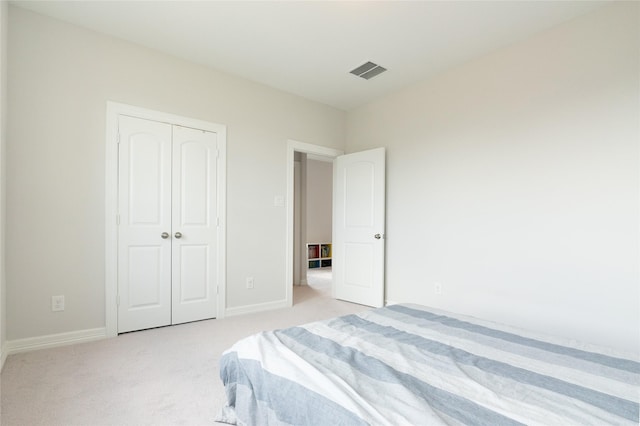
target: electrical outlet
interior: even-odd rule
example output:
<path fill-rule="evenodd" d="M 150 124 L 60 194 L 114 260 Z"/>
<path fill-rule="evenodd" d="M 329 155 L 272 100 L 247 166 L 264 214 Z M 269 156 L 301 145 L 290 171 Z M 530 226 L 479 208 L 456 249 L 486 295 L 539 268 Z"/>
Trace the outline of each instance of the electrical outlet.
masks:
<path fill-rule="evenodd" d="M 441 295 L 442 293 L 442 284 L 438 282 L 434 283 L 434 293 L 438 295 Z"/>
<path fill-rule="evenodd" d="M 246 280 L 246 288 L 249 289 L 253 289 L 254 287 L 254 278 L 252 277 L 247 277 Z"/>
<path fill-rule="evenodd" d="M 52 311 L 64 311 L 65 309 L 65 297 L 62 295 L 58 296 L 52 296 L 51 303 L 51 307 Z"/>

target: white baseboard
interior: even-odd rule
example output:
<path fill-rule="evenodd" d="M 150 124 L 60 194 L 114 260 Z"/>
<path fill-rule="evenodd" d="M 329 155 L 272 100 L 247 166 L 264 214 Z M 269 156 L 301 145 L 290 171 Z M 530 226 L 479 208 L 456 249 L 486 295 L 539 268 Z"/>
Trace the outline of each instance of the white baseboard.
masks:
<path fill-rule="evenodd" d="M 225 312 L 225 316 L 231 316 L 247 314 L 260 312 L 290 307 L 284 299 L 280 301 L 270 302 L 258 304 L 242 306 L 239 307 L 227 308 Z"/>
<path fill-rule="evenodd" d="M 23 352 L 56 347 L 73 344 L 82 343 L 103 339 L 107 337 L 106 328 L 96 328 L 94 329 L 80 330 L 76 331 L 49 335 L 14 340 L 5 342 L 5 346 L 2 351 L 3 362 L 7 355 Z"/>
<path fill-rule="evenodd" d="M 385 305 L 386 306 L 398 304 L 400 302 L 398 302 L 391 300 L 386 300 Z"/>

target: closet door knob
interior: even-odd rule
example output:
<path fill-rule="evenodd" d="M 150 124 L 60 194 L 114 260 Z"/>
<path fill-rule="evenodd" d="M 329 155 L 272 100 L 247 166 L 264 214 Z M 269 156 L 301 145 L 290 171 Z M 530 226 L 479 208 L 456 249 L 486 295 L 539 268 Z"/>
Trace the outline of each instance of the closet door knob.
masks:
<path fill-rule="evenodd" d="M 381 239 L 381 234 L 375 234 L 374 237 L 376 239 Z"/>
<path fill-rule="evenodd" d="M 163 239 L 165 239 L 169 238 L 169 233 L 165 232 L 164 231 L 161 235 L 162 240 Z"/>
<path fill-rule="evenodd" d="M 176 232 L 174 236 L 175 236 L 176 239 L 180 239 L 182 236 L 183 235 L 179 232 Z"/>

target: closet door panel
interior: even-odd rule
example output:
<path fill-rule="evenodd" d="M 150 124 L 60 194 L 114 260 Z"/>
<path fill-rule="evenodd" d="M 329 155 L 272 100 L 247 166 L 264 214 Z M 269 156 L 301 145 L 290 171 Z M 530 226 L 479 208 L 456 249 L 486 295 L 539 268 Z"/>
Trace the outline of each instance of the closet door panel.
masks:
<path fill-rule="evenodd" d="M 119 184 L 118 201 L 120 214 L 118 232 L 118 332 L 123 332 L 167 325 L 171 323 L 171 240 L 169 236 L 171 229 L 171 126 L 164 123 L 124 116 L 119 117 Z"/>
<path fill-rule="evenodd" d="M 173 324 L 216 317 L 216 301 L 217 289 L 216 275 L 217 202 L 216 184 L 217 170 L 217 141 L 215 133 L 177 126 L 173 126 L 173 168 L 172 189 L 173 203 L 172 226 L 173 231 L 172 260 L 172 308 Z"/>

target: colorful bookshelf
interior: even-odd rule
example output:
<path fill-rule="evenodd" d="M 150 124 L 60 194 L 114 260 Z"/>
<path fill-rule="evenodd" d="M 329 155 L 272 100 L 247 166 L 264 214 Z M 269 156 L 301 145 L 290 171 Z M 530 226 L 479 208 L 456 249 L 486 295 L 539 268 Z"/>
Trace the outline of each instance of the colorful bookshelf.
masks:
<path fill-rule="evenodd" d="M 331 267 L 332 263 L 332 247 L 331 243 L 311 243 L 307 245 L 307 252 L 308 268 L 311 269 L 323 267 Z"/>

